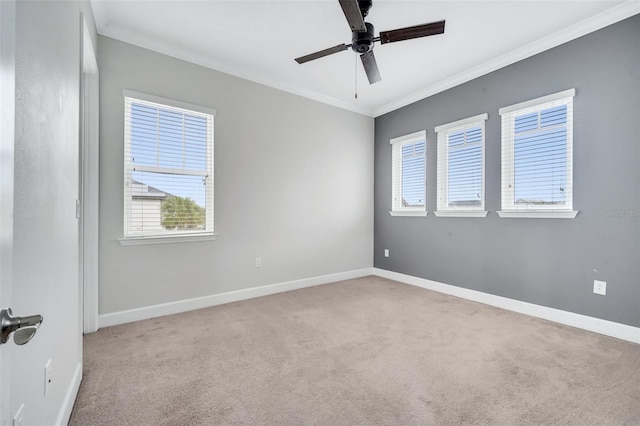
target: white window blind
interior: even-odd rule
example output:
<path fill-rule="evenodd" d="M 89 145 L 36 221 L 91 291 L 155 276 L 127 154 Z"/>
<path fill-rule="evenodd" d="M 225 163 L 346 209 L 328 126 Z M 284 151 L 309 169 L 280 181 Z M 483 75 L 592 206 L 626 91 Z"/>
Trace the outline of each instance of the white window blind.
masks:
<path fill-rule="evenodd" d="M 426 212 L 426 131 L 422 131 L 390 140 L 392 147 L 392 212 Z"/>
<path fill-rule="evenodd" d="M 500 109 L 502 120 L 502 210 L 507 212 L 512 211 L 571 211 L 572 207 L 573 112 L 573 100 L 575 89 L 565 91 Z"/>
<path fill-rule="evenodd" d="M 438 135 L 438 162 L 437 179 L 438 195 L 437 212 L 458 211 L 484 211 L 484 143 L 485 123 L 488 113 L 476 116 L 439 126 L 435 129 Z"/>
<path fill-rule="evenodd" d="M 133 238 L 213 234 L 213 123 L 215 110 L 125 90 L 124 135 L 125 139 L 124 160 L 124 238 Z"/>

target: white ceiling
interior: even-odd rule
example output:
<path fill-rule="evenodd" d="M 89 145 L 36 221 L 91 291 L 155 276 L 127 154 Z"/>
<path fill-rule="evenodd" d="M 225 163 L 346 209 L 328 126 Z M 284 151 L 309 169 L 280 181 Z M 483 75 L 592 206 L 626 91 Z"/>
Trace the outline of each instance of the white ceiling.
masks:
<path fill-rule="evenodd" d="M 91 0 L 99 33 L 117 39 L 274 87 L 371 116 L 377 116 L 568 41 L 640 12 L 640 0 L 614 1 L 557 0 L 553 1 L 429 1 L 373 0 L 373 6 L 366 20 L 374 24 L 377 32 L 446 19 L 446 34 L 376 46 L 374 50 L 382 79 L 379 83 L 369 85 L 361 64 L 355 53 L 349 50 L 300 65 L 295 62 L 295 58 L 342 43 L 350 43 L 351 32 L 337 0 L 246 1 L 242 0 L 174 1 L 141 1 Z M 354 98 L 356 71 L 358 98 Z"/>

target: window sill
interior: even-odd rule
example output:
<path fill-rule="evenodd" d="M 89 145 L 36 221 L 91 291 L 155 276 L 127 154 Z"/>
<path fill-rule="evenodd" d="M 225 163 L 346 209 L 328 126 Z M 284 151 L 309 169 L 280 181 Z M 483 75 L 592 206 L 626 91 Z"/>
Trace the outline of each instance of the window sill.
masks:
<path fill-rule="evenodd" d="M 427 216 L 428 211 L 389 211 L 390 216 L 397 216 L 416 217 L 423 217 Z"/>
<path fill-rule="evenodd" d="M 549 219 L 572 219 L 576 217 L 579 211 L 543 211 L 540 210 L 536 211 L 497 211 L 497 214 L 502 218 L 526 218 Z"/>
<path fill-rule="evenodd" d="M 158 236 L 136 237 L 120 238 L 119 241 L 122 246 L 144 245 L 159 244 L 165 244 L 178 243 L 193 242 L 212 241 L 217 239 L 218 234 L 209 234 L 205 235 L 191 235 L 169 236 Z"/>
<path fill-rule="evenodd" d="M 434 211 L 435 216 L 440 217 L 483 217 L 481 218 L 487 217 L 488 211 L 477 210 L 469 211 Z"/>

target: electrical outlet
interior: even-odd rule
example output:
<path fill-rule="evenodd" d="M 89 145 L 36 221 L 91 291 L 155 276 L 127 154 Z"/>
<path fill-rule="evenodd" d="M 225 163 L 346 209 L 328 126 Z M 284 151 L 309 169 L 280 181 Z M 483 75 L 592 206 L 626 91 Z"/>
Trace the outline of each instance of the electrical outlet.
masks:
<path fill-rule="evenodd" d="M 255 266 L 257 268 L 263 267 L 262 266 L 262 261 L 260 257 L 256 257 Z"/>
<path fill-rule="evenodd" d="M 23 402 L 18 410 L 12 420 L 12 426 L 24 426 L 24 404 Z"/>
<path fill-rule="evenodd" d="M 594 281 L 593 293 L 601 295 L 606 295 L 606 289 L 607 283 L 603 281 L 595 280 Z"/>
<path fill-rule="evenodd" d="M 389 249 L 384 249 L 384 257 L 388 258 L 389 256 Z"/>
<path fill-rule="evenodd" d="M 52 361 L 53 360 L 49 359 L 46 364 L 44 370 L 44 394 L 46 397 L 48 390 L 48 389 L 52 381 Z"/>

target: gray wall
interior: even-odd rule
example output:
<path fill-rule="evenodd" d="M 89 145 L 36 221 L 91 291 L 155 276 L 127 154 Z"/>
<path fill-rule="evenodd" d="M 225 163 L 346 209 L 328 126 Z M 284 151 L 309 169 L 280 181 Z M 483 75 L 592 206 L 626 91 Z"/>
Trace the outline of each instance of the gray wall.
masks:
<path fill-rule="evenodd" d="M 635 326 L 640 326 L 640 151 L 640 15 L 606 28 L 377 118 L 375 122 L 375 267 L 528 302 Z M 577 88 L 574 103 L 574 209 L 581 211 L 575 219 L 500 219 L 494 211 L 500 210 L 500 121 L 498 108 L 570 88 Z M 427 129 L 427 209 L 436 210 L 436 126 L 486 112 L 490 115 L 486 125 L 486 207 L 490 212 L 486 218 L 437 218 L 431 212 L 426 218 L 390 217 L 391 189 L 391 138 L 423 129 Z M 608 282 L 607 295 L 603 297 L 592 293 L 594 278 Z M 390 258 L 383 257 L 384 248 L 390 249 Z"/>
<path fill-rule="evenodd" d="M 100 74 L 100 314 L 104 314 L 269 284 L 371 267 L 373 244 L 373 205 L 374 119 L 270 88 L 154 52 L 100 36 L 98 54 Z M 122 247 L 118 241 L 123 231 L 123 88 L 215 108 L 215 230 L 219 235 L 217 241 Z M 262 257 L 262 268 L 254 268 L 257 255 Z"/>

